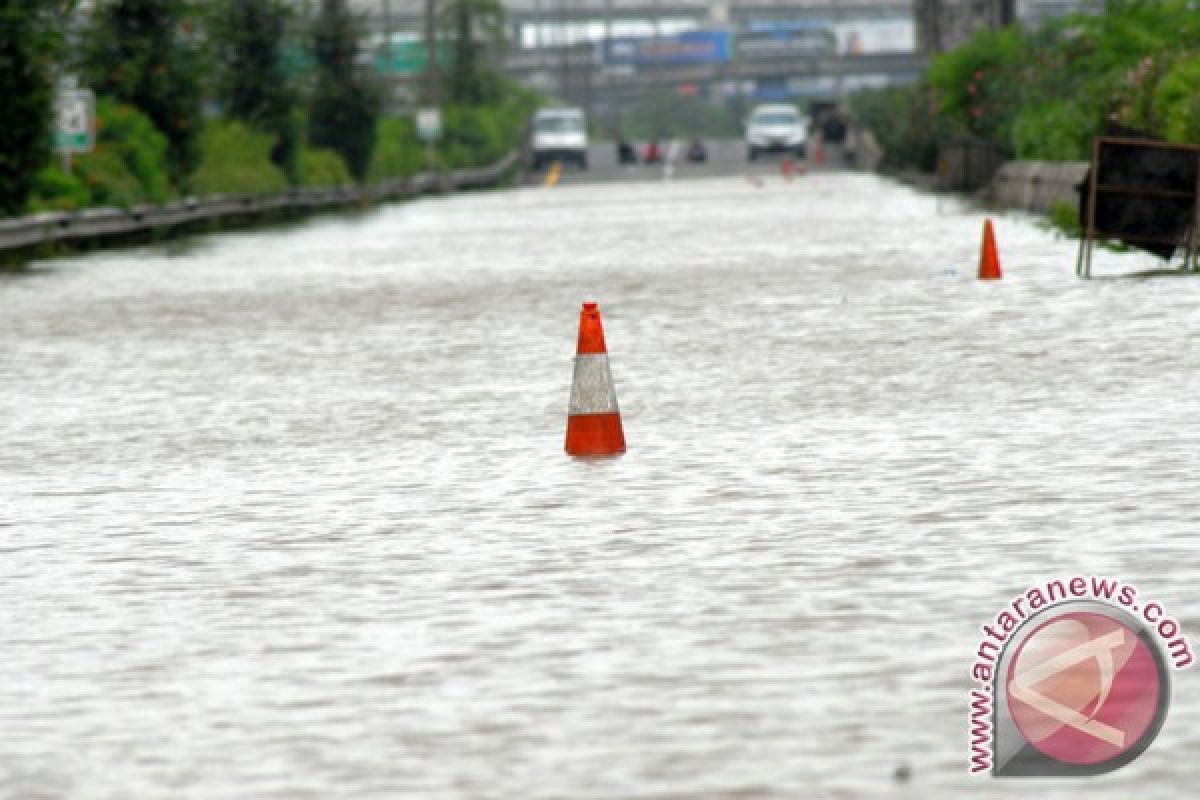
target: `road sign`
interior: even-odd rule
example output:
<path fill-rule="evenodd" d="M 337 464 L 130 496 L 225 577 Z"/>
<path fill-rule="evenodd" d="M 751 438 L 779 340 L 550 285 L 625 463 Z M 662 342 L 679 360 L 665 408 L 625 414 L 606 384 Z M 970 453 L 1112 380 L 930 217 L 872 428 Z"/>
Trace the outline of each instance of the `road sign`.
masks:
<path fill-rule="evenodd" d="M 597 44 L 598 55 L 605 65 L 627 64 L 640 66 L 655 65 L 675 65 L 705 63 L 721 63 L 730 61 L 733 47 L 733 37 L 729 31 L 707 31 L 699 30 L 658 37 L 623 37 L 608 39 Z"/>
<path fill-rule="evenodd" d="M 54 146 L 57 151 L 63 153 L 88 153 L 95 147 L 95 96 L 91 90 L 69 89 L 58 92 L 56 104 L 56 122 L 54 134 Z"/>
<path fill-rule="evenodd" d="M 440 138 L 442 130 L 441 112 L 436 108 L 424 108 L 418 110 L 416 116 L 417 135 L 424 141 L 434 141 Z"/>
<path fill-rule="evenodd" d="M 425 71 L 428 67 L 427 47 L 423 41 L 399 41 L 393 40 L 391 44 L 382 44 L 376 54 L 374 61 L 376 70 L 381 74 L 393 76 L 401 76 L 414 75 Z M 439 65 L 444 68 L 450 67 L 455 53 L 454 41 L 439 41 L 436 49 Z"/>

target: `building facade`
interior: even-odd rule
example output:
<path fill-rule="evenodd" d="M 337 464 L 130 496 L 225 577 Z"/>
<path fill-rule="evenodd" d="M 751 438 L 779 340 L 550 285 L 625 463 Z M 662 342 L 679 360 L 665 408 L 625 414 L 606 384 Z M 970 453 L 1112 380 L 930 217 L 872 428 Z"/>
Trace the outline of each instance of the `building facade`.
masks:
<path fill-rule="evenodd" d="M 1104 11 L 1104 0 L 914 0 L 913 11 L 917 23 L 918 47 L 923 53 L 930 54 L 953 49 L 964 43 L 975 32 L 983 28 L 998 28 L 1018 21 L 1033 28 L 1050 19 L 1070 13 Z"/>

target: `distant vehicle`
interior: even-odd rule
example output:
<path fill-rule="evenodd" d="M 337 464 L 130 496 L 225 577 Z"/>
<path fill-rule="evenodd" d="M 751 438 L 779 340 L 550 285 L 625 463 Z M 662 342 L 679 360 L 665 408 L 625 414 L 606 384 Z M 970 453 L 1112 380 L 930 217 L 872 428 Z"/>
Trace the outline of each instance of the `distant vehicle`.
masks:
<path fill-rule="evenodd" d="M 588 140 L 585 114 L 581 109 L 573 108 L 542 109 L 535 114 L 532 123 L 532 166 L 535 171 L 554 162 L 573 162 L 586 171 L 588 167 Z"/>
<path fill-rule="evenodd" d="M 634 146 L 622 137 L 617 140 L 617 151 L 618 163 L 621 165 L 634 165 L 638 163 L 638 156 Z"/>
<path fill-rule="evenodd" d="M 695 164 L 705 163 L 707 160 L 707 150 L 703 141 L 698 138 L 693 138 L 689 144 L 686 151 L 685 156 L 688 162 Z"/>
<path fill-rule="evenodd" d="M 745 135 L 748 161 L 755 161 L 759 155 L 766 153 L 787 153 L 803 158 L 806 153 L 808 130 L 807 122 L 795 106 L 784 104 L 770 104 L 756 107 L 746 122 Z"/>

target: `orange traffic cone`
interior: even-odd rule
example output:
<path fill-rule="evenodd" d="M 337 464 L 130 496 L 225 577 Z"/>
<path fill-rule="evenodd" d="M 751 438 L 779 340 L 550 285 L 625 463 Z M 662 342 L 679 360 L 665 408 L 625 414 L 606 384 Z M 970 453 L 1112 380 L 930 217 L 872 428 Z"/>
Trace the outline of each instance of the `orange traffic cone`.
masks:
<path fill-rule="evenodd" d="M 622 424 L 607 354 L 600 312 L 595 302 L 584 302 L 581 311 L 577 347 L 569 406 L 565 448 L 568 454 L 578 456 L 613 455 L 623 453 L 626 447 Z"/>
<path fill-rule="evenodd" d="M 781 172 L 786 181 L 791 182 L 793 178 L 794 166 L 791 156 L 785 156 L 781 162 Z"/>
<path fill-rule="evenodd" d="M 978 276 L 979 280 L 998 280 L 1002 278 L 1002 273 L 997 251 L 992 221 L 988 219 L 984 223 L 982 248 Z"/>

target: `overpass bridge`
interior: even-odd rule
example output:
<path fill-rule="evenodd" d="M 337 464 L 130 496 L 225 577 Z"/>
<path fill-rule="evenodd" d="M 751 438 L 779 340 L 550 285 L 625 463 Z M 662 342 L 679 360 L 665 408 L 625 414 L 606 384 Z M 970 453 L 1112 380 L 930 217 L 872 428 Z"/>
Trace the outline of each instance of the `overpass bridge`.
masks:
<path fill-rule="evenodd" d="M 698 24 L 736 22 L 754 18 L 770 19 L 814 17 L 827 18 L 898 15 L 913 16 L 913 0 L 502 0 L 502 4 L 513 27 L 541 23 L 551 24 L 560 21 L 577 22 L 581 20 L 689 20 Z M 346 0 L 349 7 L 366 18 L 374 29 L 421 30 L 426 0 Z M 306 0 L 292 0 L 299 7 L 309 5 Z"/>
<path fill-rule="evenodd" d="M 917 53 L 913 0 L 503 0 L 510 42 L 501 60 L 504 70 L 514 78 L 574 103 L 588 106 L 618 104 L 636 97 L 652 87 L 676 87 L 717 100 L 735 98 L 782 99 L 781 94 L 835 99 L 853 88 L 911 81 L 925 67 L 925 58 Z M 668 44 L 691 30 L 732 36 L 722 56 L 683 63 L 614 63 L 609 48 L 610 43 L 634 40 Z M 424 26 L 425 0 L 346 0 L 349 6 L 364 16 L 375 32 L 420 36 Z M 743 46 L 747 31 L 824 26 L 838 37 L 822 52 L 782 48 L 750 51 Z M 872 41 L 872 36 L 888 25 L 901 30 L 899 45 Z M 402 87 L 407 77 L 395 76 Z"/>
<path fill-rule="evenodd" d="M 581 105 L 600 106 L 616 105 L 635 100 L 651 88 L 681 89 L 717 100 L 750 99 L 772 100 L 794 95 L 835 101 L 855 89 L 906 83 L 916 79 L 928 64 L 927 56 L 914 52 L 804 55 L 784 54 L 723 62 L 660 65 L 636 68 L 606 65 L 597 56 L 597 49 L 588 45 L 510 53 L 505 60 L 505 71 L 518 80 L 554 91 L 564 100 Z"/>

